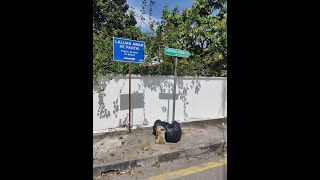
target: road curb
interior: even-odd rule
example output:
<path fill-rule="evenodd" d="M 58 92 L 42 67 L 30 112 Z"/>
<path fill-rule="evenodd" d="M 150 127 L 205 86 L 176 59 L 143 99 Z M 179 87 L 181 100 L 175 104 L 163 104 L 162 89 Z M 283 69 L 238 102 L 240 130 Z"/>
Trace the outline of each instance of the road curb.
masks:
<path fill-rule="evenodd" d="M 158 163 L 167 162 L 187 157 L 192 156 L 196 156 L 208 153 L 212 153 L 219 154 L 223 152 L 224 148 L 228 147 L 226 142 L 220 142 L 218 143 L 210 144 L 194 148 L 177 151 L 149 157 L 138 159 L 126 161 L 115 163 L 106 163 L 93 165 L 93 177 L 97 177 L 101 176 L 101 174 L 112 170 L 116 170 L 123 171 L 132 168 L 144 166 L 150 166 L 158 162 Z"/>

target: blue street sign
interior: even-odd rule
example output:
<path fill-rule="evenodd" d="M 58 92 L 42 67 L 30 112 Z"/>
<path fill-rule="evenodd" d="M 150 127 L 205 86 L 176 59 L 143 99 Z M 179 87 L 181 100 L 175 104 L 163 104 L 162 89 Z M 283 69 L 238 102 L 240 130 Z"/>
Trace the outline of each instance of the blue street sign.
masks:
<path fill-rule="evenodd" d="M 139 41 L 123 39 L 119 38 L 113 37 L 113 60 L 116 61 L 127 62 L 144 63 L 144 50 L 145 44 L 143 41 Z"/>

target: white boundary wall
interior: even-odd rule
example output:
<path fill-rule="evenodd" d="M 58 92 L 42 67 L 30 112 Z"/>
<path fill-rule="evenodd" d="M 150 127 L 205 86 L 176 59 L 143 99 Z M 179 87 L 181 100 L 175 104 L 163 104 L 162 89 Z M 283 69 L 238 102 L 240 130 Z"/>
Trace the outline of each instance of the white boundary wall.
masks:
<path fill-rule="evenodd" d="M 223 77 L 178 77 L 176 93 L 177 94 L 175 119 L 179 122 L 197 121 L 227 117 L 227 78 Z M 133 126 L 152 126 L 155 120 L 159 119 L 162 120 L 172 119 L 172 110 L 173 100 L 168 98 L 172 97 L 173 87 L 173 76 L 140 76 L 132 75 L 131 77 L 132 111 L 132 122 Z M 110 80 L 104 76 L 100 80 L 105 90 L 99 93 L 95 87 L 93 89 L 93 129 L 94 133 L 112 131 L 116 128 L 122 127 L 128 120 L 128 103 L 129 83 L 128 76 L 117 76 Z"/>

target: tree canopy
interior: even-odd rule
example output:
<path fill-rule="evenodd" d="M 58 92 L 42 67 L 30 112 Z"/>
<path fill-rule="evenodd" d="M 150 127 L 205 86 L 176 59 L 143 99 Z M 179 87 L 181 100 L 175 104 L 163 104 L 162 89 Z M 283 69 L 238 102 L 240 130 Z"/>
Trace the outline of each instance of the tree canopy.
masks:
<path fill-rule="evenodd" d="M 177 68 L 179 76 L 227 76 L 227 4 L 226 0 L 194 0 L 192 7 L 179 12 L 178 6 L 171 11 L 168 10 L 168 4 L 162 9 L 162 22 L 156 22 L 151 19 L 147 20 L 140 15 L 135 14 L 133 10 L 126 4 L 126 0 L 93 0 L 93 26 L 94 30 L 93 37 L 93 51 L 94 55 L 93 62 L 94 81 L 101 75 L 109 75 L 110 78 L 116 74 L 128 74 L 128 64 L 126 63 L 113 61 L 112 50 L 112 37 L 116 37 L 136 40 L 145 41 L 145 64 L 132 63 L 132 74 L 149 75 L 173 75 L 174 71 L 174 57 L 165 56 L 163 52 L 165 47 L 187 50 L 192 54 L 189 58 L 179 58 Z M 136 26 L 136 18 L 140 18 L 151 30 L 144 33 Z M 152 7 L 156 2 L 153 0 L 149 0 L 149 18 L 152 14 Z M 142 0 L 142 14 L 146 14 L 146 0 Z M 160 62 L 157 66 L 146 66 L 153 60 Z M 213 11 L 217 11 L 217 15 L 213 15 Z"/>

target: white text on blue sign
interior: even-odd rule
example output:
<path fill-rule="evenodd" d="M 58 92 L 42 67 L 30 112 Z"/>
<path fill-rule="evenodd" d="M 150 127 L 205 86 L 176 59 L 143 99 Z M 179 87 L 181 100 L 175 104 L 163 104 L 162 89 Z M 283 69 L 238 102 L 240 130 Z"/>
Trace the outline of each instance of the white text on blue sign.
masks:
<path fill-rule="evenodd" d="M 113 56 L 115 61 L 130 62 L 143 63 L 144 61 L 144 42 L 140 41 L 128 40 L 127 39 L 115 38 L 114 36 L 113 41 Z"/>

